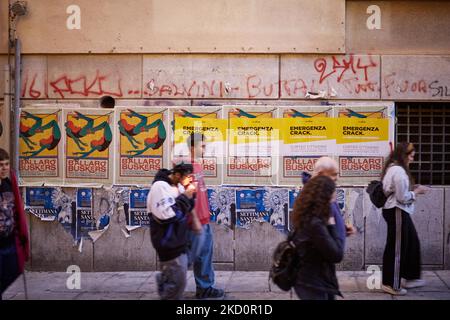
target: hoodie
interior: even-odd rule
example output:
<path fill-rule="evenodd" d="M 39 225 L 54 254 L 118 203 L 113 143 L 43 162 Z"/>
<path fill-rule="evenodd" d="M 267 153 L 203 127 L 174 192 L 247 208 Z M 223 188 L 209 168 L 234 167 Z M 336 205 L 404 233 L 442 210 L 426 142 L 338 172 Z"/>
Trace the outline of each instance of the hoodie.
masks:
<path fill-rule="evenodd" d="M 166 169 L 160 169 L 156 175 L 147 198 L 147 211 L 149 212 L 150 220 L 151 241 L 159 257 L 162 262 L 174 259 L 187 251 L 188 233 L 189 228 L 187 222 L 187 216 L 194 206 L 194 201 L 183 194 L 180 194 L 177 188 L 173 185 L 169 177 L 170 171 Z"/>
<path fill-rule="evenodd" d="M 337 235 L 341 241 L 344 249 L 345 248 L 346 232 L 344 221 L 338 204 L 335 200 L 334 202 L 330 204 L 330 207 L 331 213 L 334 217 L 336 222 L 336 227 Z M 302 172 L 302 182 L 304 186 L 310 179 L 312 175 L 306 172 Z"/>

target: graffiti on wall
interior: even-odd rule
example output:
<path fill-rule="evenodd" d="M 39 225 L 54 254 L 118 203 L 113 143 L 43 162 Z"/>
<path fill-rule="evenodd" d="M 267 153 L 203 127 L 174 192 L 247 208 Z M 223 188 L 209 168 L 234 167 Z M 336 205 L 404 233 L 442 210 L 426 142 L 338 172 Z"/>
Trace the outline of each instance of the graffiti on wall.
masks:
<path fill-rule="evenodd" d="M 94 72 L 81 70 L 47 74 L 46 59 L 34 63 L 26 64 L 22 84 L 22 97 L 36 99 L 97 98 L 104 95 L 108 95 L 118 98 L 136 97 L 145 98 L 191 99 L 226 98 L 258 99 L 319 97 L 328 99 L 342 98 L 379 99 L 382 89 L 387 97 L 394 96 L 393 92 L 401 93 L 408 98 L 424 94 L 431 99 L 441 99 L 450 97 L 450 86 L 444 72 L 439 76 L 426 76 L 418 69 L 408 70 L 401 66 L 388 68 L 380 64 L 380 55 L 350 55 L 327 55 L 296 57 L 281 57 L 281 69 L 277 70 L 278 64 L 268 64 L 266 69 L 261 69 L 256 60 L 249 63 L 254 64 L 254 70 L 247 66 L 242 70 L 240 58 L 236 60 L 236 67 L 234 71 L 221 72 L 222 64 L 226 65 L 226 61 L 214 60 L 215 68 L 202 70 L 190 70 L 187 63 L 186 68 L 166 65 L 157 68 L 145 69 L 143 73 L 130 78 L 128 69 L 119 70 L 108 68 L 108 58 L 104 58 L 104 66 L 99 66 Z M 437 62 L 436 69 L 440 72 L 449 67 L 443 62 L 430 61 L 430 66 Z M 193 58 L 193 61 L 209 61 L 210 58 Z M 405 71 L 412 72 L 408 77 L 401 76 Z M 404 61 L 414 58 L 406 57 Z M 72 64 L 69 58 L 67 65 Z M 137 82 L 131 79 L 142 79 Z"/>

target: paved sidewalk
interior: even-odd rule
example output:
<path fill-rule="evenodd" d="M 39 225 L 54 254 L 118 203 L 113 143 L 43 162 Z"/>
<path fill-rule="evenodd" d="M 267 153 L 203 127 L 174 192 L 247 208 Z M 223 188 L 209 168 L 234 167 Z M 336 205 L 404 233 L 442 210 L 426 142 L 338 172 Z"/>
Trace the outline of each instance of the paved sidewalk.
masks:
<path fill-rule="evenodd" d="M 158 299 L 155 282 L 155 272 L 107 272 L 81 273 L 81 289 L 71 290 L 67 288 L 66 283 L 70 275 L 62 272 L 27 272 L 26 276 L 28 291 L 28 299 L 39 300 L 43 299 L 54 300 L 67 300 L 128 299 L 137 300 L 141 299 L 150 300 Z M 352 300 L 420 300 L 426 299 L 441 300 L 450 300 L 450 270 L 443 271 L 424 271 L 423 276 L 427 283 L 426 287 L 408 290 L 408 295 L 401 297 L 393 297 L 378 290 L 369 290 L 366 285 L 368 276 L 365 272 L 343 271 L 338 272 L 339 283 L 345 299 Z M 268 272 L 216 271 L 216 282 L 218 287 L 226 289 L 226 300 L 284 300 L 297 299 L 296 295 L 280 291 L 276 286 L 268 284 Z M 4 294 L 3 299 L 25 300 L 23 281 L 21 276 Z M 185 294 L 185 299 L 195 299 L 195 285 L 191 270 L 189 271 L 187 288 Z"/>

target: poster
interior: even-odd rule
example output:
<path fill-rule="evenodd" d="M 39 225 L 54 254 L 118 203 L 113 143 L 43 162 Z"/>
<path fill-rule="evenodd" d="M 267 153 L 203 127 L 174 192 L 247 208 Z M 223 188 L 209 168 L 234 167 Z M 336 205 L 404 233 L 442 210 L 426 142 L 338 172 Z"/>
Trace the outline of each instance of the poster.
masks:
<path fill-rule="evenodd" d="M 287 230 L 289 223 L 288 221 L 289 217 L 288 215 L 289 211 L 289 189 L 281 188 L 268 188 L 264 194 L 264 211 L 268 212 L 269 218 L 269 223 L 278 230 L 283 232 Z"/>
<path fill-rule="evenodd" d="M 364 185 L 375 178 L 380 176 L 384 164 L 384 160 L 388 155 L 394 143 L 393 128 L 394 124 L 393 115 L 393 107 L 386 105 L 380 105 L 376 106 L 355 106 L 335 107 L 336 127 L 336 152 L 335 156 L 339 166 L 339 183 L 347 185 Z"/>
<path fill-rule="evenodd" d="M 114 150 L 112 125 L 114 117 L 114 111 L 99 109 L 64 109 L 64 128 L 66 133 L 65 156 L 65 185 L 79 185 L 100 186 L 105 184 L 110 185 L 113 183 L 113 158 L 116 151 Z"/>
<path fill-rule="evenodd" d="M 236 226 L 242 228 L 248 229 L 251 223 L 255 221 L 262 222 L 269 222 L 269 215 L 266 211 L 264 205 L 264 195 L 265 191 L 262 189 L 257 190 L 255 189 L 236 189 Z"/>
<path fill-rule="evenodd" d="M 142 107 L 118 107 L 116 110 L 116 117 L 115 122 L 117 142 L 116 166 L 117 170 L 115 183 L 120 184 L 129 185 L 150 184 L 158 171 L 166 166 L 166 160 L 168 152 L 167 125 L 168 114 L 167 109 Z"/>
<path fill-rule="evenodd" d="M 301 175 L 303 171 L 312 173 L 316 161 L 323 156 L 333 156 L 335 149 L 335 122 L 332 117 L 332 108 L 328 107 L 314 106 L 300 106 L 292 107 L 280 108 L 282 123 L 281 128 L 283 143 L 281 147 L 282 161 L 281 165 L 284 173 L 280 177 L 280 183 L 291 184 L 299 184 L 301 181 Z"/>
<path fill-rule="evenodd" d="M 296 200 L 300 194 L 300 189 L 296 188 L 294 189 L 289 189 L 289 204 L 288 223 L 287 230 L 289 231 L 293 230 L 293 221 L 292 223 L 294 205 Z"/>
<path fill-rule="evenodd" d="M 52 194 L 52 203 L 54 207 L 58 209 L 57 220 L 69 234 L 71 234 L 73 238 L 76 238 L 76 207 L 75 196 L 72 190 L 68 190 L 67 187 L 63 192 L 62 188 L 55 188 Z"/>
<path fill-rule="evenodd" d="M 22 109 L 20 119 L 19 146 L 19 172 L 23 185 L 63 185 L 63 174 L 62 149 L 63 143 L 62 139 L 61 124 L 62 110 L 53 108 L 41 109 L 30 108 L 26 109 Z"/>
<path fill-rule="evenodd" d="M 53 201 L 54 197 L 56 197 L 57 192 L 56 188 L 50 187 L 25 187 L 25 209 L 32 214 L 44 221 L 54 221 L 58 216 L 60 209 L 56 207 Z"/>
<path fill-rule="evenodd" d="M 76 195 L 76 239 L 79 240 L 79 239 L 89 237 L 89 232 L 97 230 L 96 222 L 93 213 L 93 197 L 91 188 L 78 188 Z"/>
<path fill-rule="evenodd" d="M 279 119 L 274 118 L 276 108 L 258 106 L 260 107 L 224 107 L 224 112 L 229 122 L 227 161 L 226 172 L 224 182 L 226 183 L 276 185 L 278 177 L 278 168 L 279 146 L 280 140 Z"/>
<path fill-rule="evenodd" d="M 207 191 L 209 205 L 210 207 L 211 221 L 216 223 L 219 225 L 223 225 L 230 228 L 234 227 L 236 218 L 236 193 L 234 188 L 224 187 L 217 187 L 215 188 L 209 188 Z"/>
<path fill-rule="evenodd" d="M 132 227 L 141 226 L 149 227 L 150 225 L 149 213 L 147 211 L 147 197 L 150 190 L 148 189 L 131 189 L 129 193 L 129 198 L 128 205 L 126 210 L 127 216 L 127 225 Z"/>
<path fill-rule="evenodd" d="M 191 162 L 191 158 L 190 151 L 187 145 L 187 140 L 192 133 L 202 133 L 205 137 L 205 147 L 202 159 L 201 158 L 205 182 L 208 184 L 222 184 L 222 178 L 223 166 L 227 137 L 227 121 L 221 118 L 221 108 L 203 107 L 189 107 L 189 109 L 181 107 L 172 109 L 171 115 L 172 137 L 172 154 L 171 158 L 174 162 L 178 162 L 182 161 Z"/>

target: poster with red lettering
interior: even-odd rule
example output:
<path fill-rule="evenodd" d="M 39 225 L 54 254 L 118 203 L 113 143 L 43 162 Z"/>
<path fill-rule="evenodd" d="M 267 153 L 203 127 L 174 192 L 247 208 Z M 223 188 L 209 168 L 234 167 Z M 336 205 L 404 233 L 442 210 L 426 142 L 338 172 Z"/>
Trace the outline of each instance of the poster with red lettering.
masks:
<path fill-rule="evenodd" d="M 323 156 L 333 156 L 335 151 L 335 142 L 333 117 L 333 108 L 329 106 L 289 106 L 289 107 L 279 107 L 279 116 L 282 122 L 281 129 L 283 142 L 281 148 L 281 161 L 282 175 L 280 172 L 280 184 L 291 185 L 300 185 L 302 181 L 301 177 L 303 172 L 312 173 L 316 161 Z"/>
<path fill-rule="evenodd" d="M 374 105 L 352 105 L 335 107 L 334 111 L 334 115 L 336 122 L 336 152 L 335 157 L 339 164 L 339 179 L 338 183 L 341 185 L 366 185 L 369 181 L 379 178 L 383 168 L 385 159 L 394 146 L 395 109 L 392 103 L 382 103 Z"/>
<path fill-rule="evenodd" d="M 171 109 L 170 116 L 170 121 L 171 127 L 170 134 L 171 148 L 170 163 L 177 163 L 181 161 L 186 161 L 190 162 L 190 151 L 187 145 L 187 141 L 191 134 L 196 133 L 204 135 L 205 148 L 202 151 L 201 160 L 205 183 L 211 185 L 220 185 L 222 182 L 223 162 L 226 140 L 226 124 L 222 118 L 222 107 L 204 107 L 198 106 L 196 107 L 175 107 Z"/>
<path fill-rule="evenodd" d="M 20 120 L 19 143 L 19 172 L 21 185 L 36 186 L 49 185 L 61 185 L 63 182 L 63 157 L 62 114 L 62 110 L 58 108 L 25 108 L 21 110 Z"/>
<path fill-rule="evenodd" d="M 167 166 L 167 159 L 169 146 L 167 137 L 169 124 L 168 123 L 168 112 L 167 108 L 153 107 L 117 107 L 115 112 L 116 148 L 116 171 L 115 184 L 122 185 L 150 185 L 157 171 Z"/>
<path fill-rule="evenodd" d="M 65 185 L 90 186 L 112 185 L 113 181 L 113 161 L 115 153 L 113 149 L 113 129 L 114 111 L 103 109 L 64 109 L 63 113 L 65 136 L 66 134 L 64 159 L 65 167 Z"/>
<path fill-rule="evenodd" d="M 237 106 L 224 106 L 224 117 L 228 119 L 228 136 L 226 164 L 226 172 L 224 175 L 224 183 L 244 185 L 246 184 L 267 186 L 272 185 L 277 185 L 279 172 L 279 151 L 281 135 L 279 125 L 279 119 L 276 118 L 277 108 L 272 106 Z"/>

